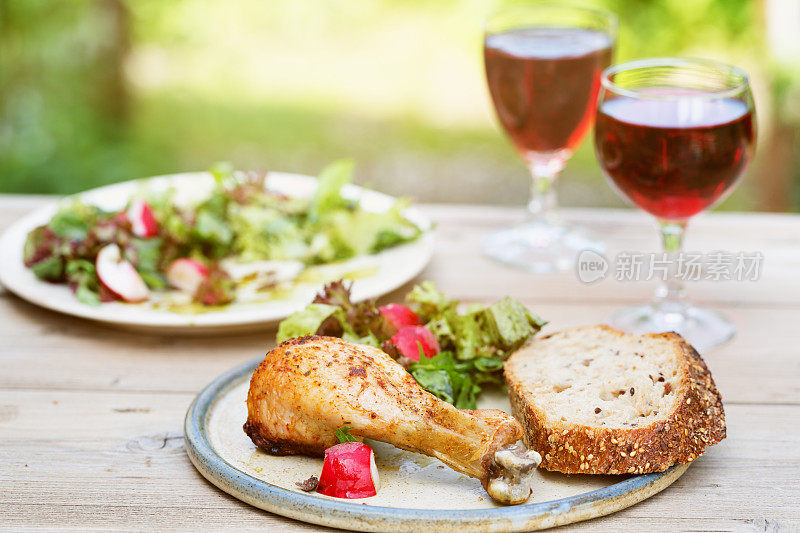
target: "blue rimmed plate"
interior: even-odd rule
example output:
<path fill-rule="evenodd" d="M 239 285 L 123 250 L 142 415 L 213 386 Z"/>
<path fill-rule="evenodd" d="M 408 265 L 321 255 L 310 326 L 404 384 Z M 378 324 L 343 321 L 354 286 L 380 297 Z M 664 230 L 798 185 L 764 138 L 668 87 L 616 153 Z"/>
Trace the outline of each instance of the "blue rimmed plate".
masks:
<path fill-rule="evenodd" d="M 498 506 L 485 494 L 478 481 L 455 472 L 434 459 L 398 449 L 384 443 L 370 442 L 374 449 L 381 478 L 381 488 L 377 496 L 355 500 L 343 500 L 300 491 L 294 483 L 320 474 L 322 459 L 295 456 L 283 457 L 271 456 L 256 448 L 242 430 L 246 415 L 246 396 L 250 376 L 261 359 L 244 364 L 219 377 L 203 390 L 189 408 L 185 422 L 186 447 L 191 461 L 204 477 L 222 490 L 251 505 L 278 514 L 311 523 L 351 530 L 399 532 L 468 530 L 486 532 L 511 532 L 547 528 L 602 516 L 626 508 L 663 490 L 684 473 L 689 465 L 677 465 L 664 472 L 637 476 L 601 476 L 542 473 L 527 504 L 515 506 Z M 492 407 L 510 410 L 506 397 L 484 394 L 480 407 Z"/>

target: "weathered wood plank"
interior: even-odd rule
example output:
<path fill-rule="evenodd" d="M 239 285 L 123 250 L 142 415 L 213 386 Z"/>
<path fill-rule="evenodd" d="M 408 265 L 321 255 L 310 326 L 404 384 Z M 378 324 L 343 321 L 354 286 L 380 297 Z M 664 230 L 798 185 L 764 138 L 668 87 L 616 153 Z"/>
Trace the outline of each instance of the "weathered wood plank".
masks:
<path fill-rule="evenodd" d="M 66 528 L 139 529 L 274 529 L 284 531 L 307 531 L 320 529 L 256 510 L 219 491 L 203 480 L 187 460 L 182 439 L 183 416 L 194 395 L 212 379 L 235 365 L 262 355 L 273 343 L 274 328 L 247 334 L 198 339 L 127 332 L 38 309 L 0 289 L 0 478 L 0 529 Z M 695 463 L 669 490 L 618 514 L 572 526 L 578 531 L 639 530 L 724 530 L 787 531 L 800 529 L 800 353 L 797 343 L 797 325 L 800 319 L 800 218 L 795 215 L 723 214 L 700 216 L 690 227 L 687 250 L 761 251 L 765 255 L 763 276 L 758 282 L 690 283 L 689 296 L 729 314 L 740 329 L 733 341 L 704 355 L 727 402 L 728 438 Z M 422 206 L 438 225 L 437 257 L 419 279 L 433 279 L 444 291 L 466 301 L 489 302 L 510 293 L 551 321 L 550 329 L 599 322 L 617 307 L 648 299 L 654 282 L 623 283 L 607 279 L 592 285 L 581 284 L 573 272 L 542 277 L 510 269 L 479 256 L 480 235 L 520 220 L 521 210 L 470 206 Z M 633 210 L 565 210 L 566 217 L 591 227 L 609 243 L 608 257 L 622 250 L 649 251 L 658 247 L 654 224 L 644 215 Z M 0 230 L 50 198 L 3 195 L 0 199 Z M 398 301 L 408 285 L 385 298 Z"/>
<path fill-rule="evenodd" d="M 237 364 L 262 356 L 274 344 L 275 328 L 251 334 L 202 338 L 152 336 L 128 332 L 46 311 L 11 297 L 0 298 L 0 336 L 5 340 L 0 347 L 0 361 L 5 371 L 0 373 L 0 387 L 18 389 L 31 388 L 166 391 L 197 392 L 212 379 Z M 720 307 L 739 325 L 739 332 L 731 342 L 707 353 L 705 357 L 727 402 L 764 403 L 800 403 L 800 357 L 797 352 L 795 325 L 800 323 L 800 310 L 730 308 Z M 523 299 L 533 309 L 551 322 L 546 331 L 600 322 L 618 306 L 605 304 L 582 305 L 577 303 L 555 304 Z M 396 294 L 395 299 L 400 300 L 403 294 Z"/>
<path fill-rule="evenodd" d="M 140 529 L 219 527 L 296 527 L 300 531 L 306 526 L 255 510 L 223 494 L 200 478 L 184 454 L 181 432 L 183 413 L 193 397 L 188 394 L 95 393 L 59 391 L 0 391 L 0 425 L 3 435 L 0 451 L 3 467 L 0 471 L 0 525 L 85 527 Z M 800 417 L 800 406 L 740 406 L 728 406 L 729 437 L 696 462 L 677 483 L 658 496 L 604 520 L 587 523 L 585 530 L 656 527 L 719 527 L 719 516 L 731 527 L 758 524 L 760 520 L 775 520 L 787 525 L 800 522 L 800 507 L 795 506 L 800 489 L 800 427 L 793 423 Z"/>

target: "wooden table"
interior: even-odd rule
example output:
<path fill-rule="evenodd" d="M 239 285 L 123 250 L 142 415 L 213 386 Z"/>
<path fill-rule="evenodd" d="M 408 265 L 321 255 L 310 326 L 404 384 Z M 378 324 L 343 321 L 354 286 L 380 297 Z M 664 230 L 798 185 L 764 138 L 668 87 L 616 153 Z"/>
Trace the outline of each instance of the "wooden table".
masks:
<path fill-rule="evenodd" d="M 195 471 L 184 452 L 182 430 L 185 411 L 196 394 L 217 375 L 240 363 L 260 356 L 273 345 L 274 329 L 236 336 L 186 338 L 127 332 L 43 310 L 2 291 L 0 309 L 0 528 L 156 529 L 247 529 L 297 531 L 319 528 L 254 509 L 216 489 Z M 712 214 L 696 219 L 689 231 L 687 250 L 763 251 L 763 274 L 758 282 L 697 282 L 688 287 L 692 300 L 721 310 L 736 322 L 739 332 L 730 343 L 704 354 L 725 400 L 729 437 L 706 453 L 671 488 L 625 511 L 573 526 L 577 530 L 747 530 L 768 531 L 800 529 L 800 217 L 791 215 L 741 214 Z M 551 321 L 550 329 L 601 322 L 615 308 L 649 299 L 654 282 L 617 282 L 609 279 L 588 286 L 578 282 L 574 271 L 555 275 L 532 275 L 501 266 L 479 256 L 477 242 L 482 233 L 514 222 L 521 214 L 516 210 L 483 207 L 425 206 L 425 210 L 438 224 L 437 256 L 419 279 L 433 279 L 445 292 L 467 301 L 486 302 L 511 294 Z M 610 257 L 620 250 L 655 250 L 658 244 L 653 222 L 633 211 L 571 210 L 569 218 L 591 226 L 608 241 Z M 0 197 L 0 228 L 47 200 L 40 197 Z M 400 299 L 409 285 L 386 298 Z"/>

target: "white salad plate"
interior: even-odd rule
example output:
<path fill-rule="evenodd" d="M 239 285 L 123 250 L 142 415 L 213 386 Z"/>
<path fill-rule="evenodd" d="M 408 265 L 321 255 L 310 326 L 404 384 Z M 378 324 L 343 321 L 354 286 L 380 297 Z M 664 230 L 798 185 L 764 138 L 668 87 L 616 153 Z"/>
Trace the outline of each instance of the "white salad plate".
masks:
<path fill-rule="evenodd" d="M 92 306 L 78 301 L 67 285 L 47 283 L 38 279 L 23 263 L 23 248 L 28 233 L 33 229 L 48 222 L 57 211 L 61 202 L 55 201 L 24 216 L 7 229 L 0 239 L 0 282 L 9 290 L 27 301 L 54 311 L 122 327 L 159 332 L 202 334 L 233 330 L 244 330 L 275 323 L 307 305 L 325 282 L 358 273 L 352 296 L 355 301 L 381 296 L 399 287 L 419 274 L 433 256 L 434 242 L 430 221 L 414 208 L 404 209 L 404 215 L 423 230 L 422 235 L 414 241 L 388 249 L 377 254 L 356 257 L 346 261 L 313 267 L 313 273 L 294 283 L 277 297 L 245 302 L 234 302 L 224 307 L 194 313 L 158 308 L 148 302 L 138 304 L 113 302 Z M 183 205 L 195 203 L 207 197 L 214 187 L 214 179 L 209 173 L 200 172 L 162 176 L 130 181 L 94 189 L 69 197 L 108 210 L 121 210 L 133 195 L 141 192 L 174 190 L 174 202 Z M 317 186 L 316 178 L 303 175 L 271 172 L 268 176 L 268 187 L 292 197 L 312 196 Z M 378 213 L 387 210 L 397 201 L 393 197 L 353 185 L 346 185 L 342 190 L 342 197 L 359 201 L 362 209 Z"/>
<path fill-rule="evenodd" d="M 260 358 L 233 369 L 215 380 L 202 391 L 189 408 L 184 425 L 186 447 L 190 460 L 202 475 L 220 489 L 251 505 L 277 514 L 320 525 L 358 531 L 403 532 L 513 532 L 547 528 L 603 516 L 633 505 L 665 489 L 685 472 L 690 465 L 676 465 L 663 472 L 632 476 L 570 475 L 540 471 L 528 503 L 502 507 L 491 500 L 478 481 L 456 472 L 434 458 L 402 450 L 386 443 L 366 441 L 373 447 L 380 478 L 380 487 L 376 496 L 359 499 L 340 499 L 300 490 L 296 483 L 321 474 L 323 459 L 300 456 L 272 456 L 257 448 L 242 430 L 247 417 L 246 398 L 251 375 L 260 362 Z M 510 412 L 509 399 L 498 391 L 484 391 L 478 403 L 478 408 L 495 408 Z"/>

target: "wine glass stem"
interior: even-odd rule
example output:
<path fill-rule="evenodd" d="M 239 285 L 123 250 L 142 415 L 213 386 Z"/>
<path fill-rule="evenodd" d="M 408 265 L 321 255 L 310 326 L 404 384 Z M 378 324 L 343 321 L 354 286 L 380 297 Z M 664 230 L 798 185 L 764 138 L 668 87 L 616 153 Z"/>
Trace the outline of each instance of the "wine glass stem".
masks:
<path fill-rule="evenodd" d="M 664 259 L 667 264 L 667 271 L 666 280 L 661 282 L 655 293 L 654 306 L 658 311 L 668 314 L 684 315 L 687 307 L 683 285 L 679 277 L 678 269 L 686 226 L 686 221 L 659 221 L 664 253 Z"/>
<path fill-rule="evenodd" d="M 551 160 L 543 161 L 532 160 L 529 167 L 532 177 L 530 199 L 528 205 L 529 219 L 546 223 L 556 221 L 557 195 L 554 186 L 555 181 L 563 167 L 563 163 L 555 162 Z"/>

